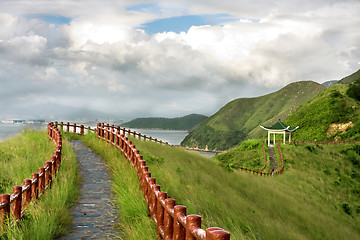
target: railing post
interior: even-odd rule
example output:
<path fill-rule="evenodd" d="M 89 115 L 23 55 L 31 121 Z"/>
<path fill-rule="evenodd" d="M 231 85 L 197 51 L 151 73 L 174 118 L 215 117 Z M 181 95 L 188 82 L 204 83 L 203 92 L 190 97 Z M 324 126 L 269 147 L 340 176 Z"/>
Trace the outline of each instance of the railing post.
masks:
<path fill-rule="evenodd" d="M 21 219 L 21 215 L 22 197 L 22 186 L 13 186 L 13 192 L 12 196 L 16 197 L 12 204 L 12 215 L 15 221 L 17 221 Z"/>
<path fill-rule="evenodd" d="M 230 233 L 220 228 L 213 227 L 211 228 L 206 229 L 206 240 L 230 240 Z"/>
<path fill-rule="evenodd" d="M 164 222 L 164 240 L 172 240 L 173 232 L 173 228 L 174 222 L 173 218 L 170 214 L 169 212 L 174 212 L 175 200 L 176 199 L 165 199 L 165 203 Z"/>
<path fill-rule="evenodd" d="M 38 183 L 38 196 L 39 196 L 44 192 L 45 184 L 45 169 L 44 167 L 40 167 L 38 170 L 39 174 Z"/>
<path fill-rule="evenodd" d="M 70 124 L 71 123 L 67 122 L 66 127 L 66 132 L 68 133 L 70 130 Z"/>
<path fill-rule="evenodd" d="M 23 197 L 22 201 L 23 207 L 24 210 L 28 208 L 27 207 L 29 203 L 31 200 L 31 181 L 32 183 L 31 179 L 24 179 L 23 182 L 23 186 L 28 188 L 26 191 L 23 191 Z"/>
<path fill-rule="evenodd" d="M 0 210 L 0 232 L 4 231 L 5 229 L 5 227 L 10 215 L 10 195 L 8 194 L 0 194 L 0 204 L 4 204 L 5 206 L 1 209 Z"/>
<path fill-rule="evenodd" d="M 58 168 L 57 163 L 57 159 L 56 161 L 57 157 L 55 156 L 51 156 L 50 159 L 52 163 L 52 167 L 51 171 L 53 175 L 55 175 L 57 171 L 57 166 Z"/>
<path fill-rule="evenodd" d="M 84 135 L 84 125 L 81 125 L 80 128 L 80 135 Z"/>
<path fill-rule="evenodd" d="M 181 205 L 178 205 L 174 207 L 174 215 L 173 240 L 181 240 L 185 239 L 185 235 L 186 233 L 185 229 L 181 223 L 178 221 L 180 221 L 179 219 L 186 216 L 186 207 Z"/>
<path fill-rule="evenodd" d="M 197 215 L 188 215 L 186 218 L 186 240 L 197 240 L 197 238 L 192 235 L 193 230 L 200 229 L 201 227 L 201 216 Z"/>
<path fill-rule="evenodd" d="M 75 122 L 73 125 L 73 133 L 76 134 L 76 130 L 77 126 Z"/>
<path fill-rule="evenodd" d="M 31 179 L 32 177 L 31 193 L 31 200 L 33 201 L 38 198 L 38 196 L 39 192 L 38 194 L 39 189 L 38 191 L 39 181 L 39 173 L 32 173 Z"/>
<path fill-rule="evenodd" d="M 167 197 L 167 193 L 165 192 L 159 192 L 158 194 L 156 211 L 157 211 L 156 217 L 157 219 L 157 237 L 161 239 L 164 234 L 164 208 L 161 203 L 163 200 L 164 202 Z"/>
<path fill-rule="evenodd" d="M 46 187 L 50 185 L 48 184 L 51 184 L 52 178 L 52 171 L 51 173 L 52 167 L 52 162 L 50 161 L 46 161 L 45 164 L 45 169 L 46 167 L 47 171 L 45 171 L 45 185 Z"/>

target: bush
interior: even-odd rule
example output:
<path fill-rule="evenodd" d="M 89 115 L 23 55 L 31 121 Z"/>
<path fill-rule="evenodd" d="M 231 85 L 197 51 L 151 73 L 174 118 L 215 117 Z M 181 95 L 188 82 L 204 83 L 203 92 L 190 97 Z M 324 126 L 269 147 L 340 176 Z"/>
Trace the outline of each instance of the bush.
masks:
<path fill-rule="evenodd" d="M 360 88 L 359 81 L 360 79 L 358 80 L 354 83 L 349 85 L 349 87 L 347 91 L 346 92 L 347 95 L 352 98 L 358 100 L 356 101 L 360 101 Z"/>
<path fill-rule="evenodd" d="M 348 203 L 343 203 L 342 206 L 343 209 L 346 214 L 351 215 L 351 209 Z"/>

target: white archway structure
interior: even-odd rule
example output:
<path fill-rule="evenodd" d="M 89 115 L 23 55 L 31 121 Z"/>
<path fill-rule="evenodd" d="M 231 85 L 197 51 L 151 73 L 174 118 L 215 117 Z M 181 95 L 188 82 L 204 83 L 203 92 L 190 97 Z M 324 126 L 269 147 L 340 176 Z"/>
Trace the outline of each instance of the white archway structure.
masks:
<path fill-rule="evenodd" d="M 279 119 L 277 123 L 270 127 L 265 127 L 260 125 L 261 128 L 268 131 L 268 146 L 272 145 L 271 144 L 271 134 L 273 134 L 273 144 L 275 145 L 276 138 L 276 134 L 282 134 L 283 136 L 283 142 L 285 145 L 286 139 L 286 134 L 288 134 L 289 138 L 289 142 L 291 142 L 291 133 L 295 131 L 295 130 L 299 128 L 299 126 L 295 127 L 297 128 L 292 128 L 289 126 L 287 126 Z"/>

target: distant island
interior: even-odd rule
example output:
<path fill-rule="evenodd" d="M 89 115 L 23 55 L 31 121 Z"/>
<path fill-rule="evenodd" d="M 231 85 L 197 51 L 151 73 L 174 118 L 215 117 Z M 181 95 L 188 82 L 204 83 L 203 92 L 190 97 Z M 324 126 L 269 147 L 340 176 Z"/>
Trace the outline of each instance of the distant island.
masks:
<path fill-rule="evenodd" d="M 155 129 L 178 130 L 192 130 L 202 122 L 209 118 L 208 117 L 203 115 L 197 114 L 192 114 L 181 117 L 175 118 L 154 117 L 144 118 L 137 118 L 131 121 L 121 124 L 121 126 L 131 128 L 136 128 Z"/>

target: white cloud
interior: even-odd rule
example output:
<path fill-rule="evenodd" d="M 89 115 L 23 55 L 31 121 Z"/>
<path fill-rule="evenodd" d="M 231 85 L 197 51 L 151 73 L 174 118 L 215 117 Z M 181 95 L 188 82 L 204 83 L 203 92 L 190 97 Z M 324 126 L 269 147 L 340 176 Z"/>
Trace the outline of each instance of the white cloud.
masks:
<path fill-rule="evenodd" d="M 360 18 L 358 14 L 360 7 L 359 1 L 303 1 L 300 7 L 292 1 L 278 1 L 256 0 L 250 4 L 246 1 L 195 1 L 184 0 L 180 1 L 156 1 L 160 10 L 143 12 L 127 11 L 125 7 L 147 1 L 85 1 L 56 1 L 51 3 L 42 1 L 23 2 L 15 4 L 11 1 L 0 1 L 0 26 L 0 68 L 1 98 L 15 105 L 26 101 L 15 96 L 28 96 L 27 101 L 33 96 L 35 102 L 52 97 L 50 101 L 58 101 L 66 105 L 76 101 L 81 105 L 97 106 L 107 111 L 130 112 L 133 108 L 145 114 L 177 116 L 195 111 L 210 114 L 229 101 L 237 97 L 250 97 L 266 93 L 294 81 L 311 79 L 320 82 L 340 78 L 358 70 L 360 54 Z M 165 32 L 149 35 L 136 28 L 142 24 L 160 18 L 176 16 L 183 14 L 224 14 L 240 20 L 219 26 L 194 26 L 184 33 Z M 54 14 L 71 18 L 71 23 L 57 26 L 39 19 L 28 18 L 32 14 Z M 12 97 L 7 91 L 13 91 Z"/>

